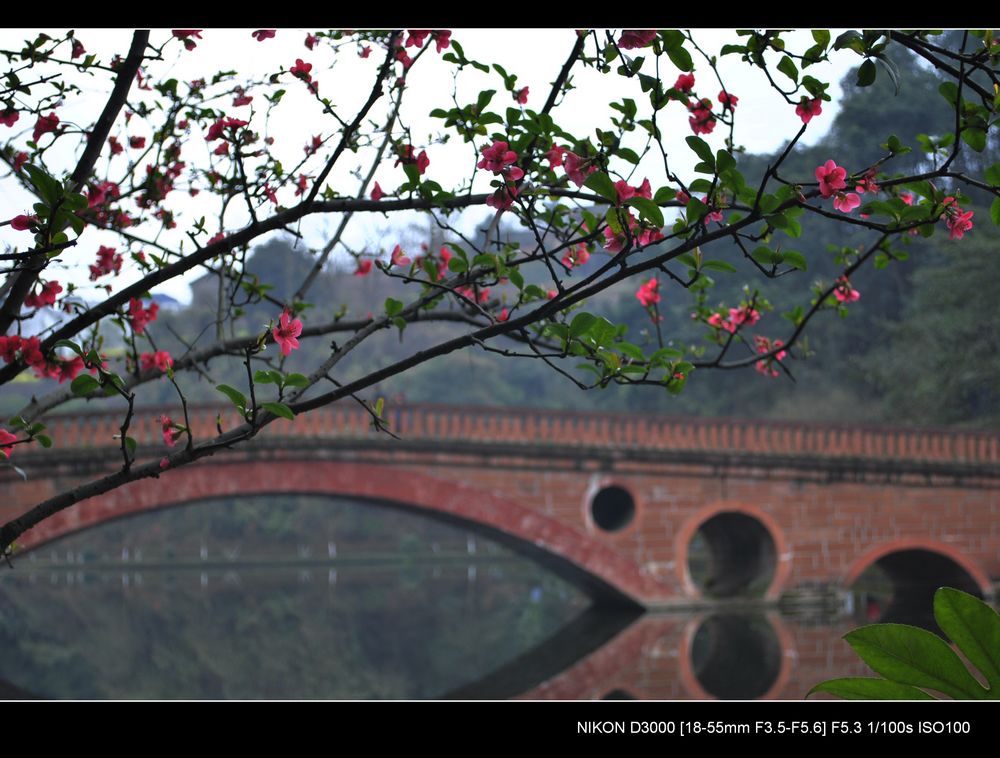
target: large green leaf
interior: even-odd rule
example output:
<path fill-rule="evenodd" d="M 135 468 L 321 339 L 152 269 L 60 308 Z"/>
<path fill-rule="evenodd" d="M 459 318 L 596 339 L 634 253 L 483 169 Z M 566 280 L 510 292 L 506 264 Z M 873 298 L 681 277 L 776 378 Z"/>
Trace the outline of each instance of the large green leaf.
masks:
<path fill-rule="evenodd" d="M 876 624 L 850 631 L 844 638 L 865 662 L 877 673 L 896 682 L 937 690 L 956 699 L 983 699 L 987 692 L 974 678 L 951 648 L 940 637 L 926 630 L 911 626 L 898 624 Z"/>
<path fill-rule="evenodd" d="M 828 680 L 817 685 L 807 693 L 806 697 L 818 692 L 829 693 L 845 699 L 856 700 L 934 700 L 933 696 L 915 687 L 884 679 L 857 677 Z"/>
<path fill-rule="evenodd" d="M 972 595 L 950 588 L 940 588 L 934 596 L 934 615 L 940 627 L 959 648 L 966 658 L 984 674 L 990 687 L 992 697 L 1000 696 L 1000 615 L 985 603 Z"/>
<path fill-rule="evenodd" d="M 617 202 L 618 195 L 614 184 L 607 174 L 599 171 L 589 174 L 584 184 L 588 188 L 593 190 L 606 199 L 612 202 Z"/>

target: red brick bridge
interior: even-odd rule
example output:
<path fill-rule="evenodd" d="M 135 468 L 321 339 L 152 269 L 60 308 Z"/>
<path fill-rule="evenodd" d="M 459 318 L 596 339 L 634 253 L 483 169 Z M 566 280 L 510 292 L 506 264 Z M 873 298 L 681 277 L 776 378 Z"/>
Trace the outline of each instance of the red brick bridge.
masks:
<path fill-rule="evenodd" d="M 27 549 L 117 517 L 221 496 L 287 493 L 325 494 L 365 499 L 458 522 L 543 561 L 602 600 L 632 601 L 648 608 L 670 608 L 713 598 L 756 595 L 772 600 L 800 590 L 847 587 L 876 562 L 896 581 L 919 578 L 963 587 L 988 597 L 1000 575 L 1000 434 L 981 431 L 889 429 L 772 422 L 697 419 L 599 413 L 423 406 L 392 406 L 385 415 L 398 440 L 373 430 L 367 413 L 357 405 L 324 409 L 270 426 L 251 444 L 77 504 L 25 534 L 20 543 Z M 57 446 L 45 451 L 19 447 L 14 459 L 28 474 L 27 482 L 3 472 L 5 493 L 0 515 L 5 521 L 46 497 L 115 469 L 119 416 L 83 413 L 52 418 L 48 430 Z M 164 455 L 156 411 L 142 411 L 132 423 L 141 458 Z M 190 410 L 196 439 L 213 435 L 218 407 Z"/>

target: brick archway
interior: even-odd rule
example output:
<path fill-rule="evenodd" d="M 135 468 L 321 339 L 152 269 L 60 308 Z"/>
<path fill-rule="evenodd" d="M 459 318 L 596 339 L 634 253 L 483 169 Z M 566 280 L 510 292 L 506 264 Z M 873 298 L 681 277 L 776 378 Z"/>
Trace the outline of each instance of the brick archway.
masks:
<path fill-rule="evenodd" d="M 992 596 L 992 584 L 986 572 L 951 545 L 936 541 L 917 538 L 902 538 L 873 547 L 854 559 L 841 582 L 842 586 L 849 587 L 857 581 L 864 571 L 881 559 L 893 553 L 911 550 L 924 550 L 945 556 L 964 570 L 974 581 L 986 598 Z"/>
<path fill-rule="evenodd" d="M 720 513 L 738 513 L 751 517 L 760 523 L 768 533 L 774 545 L 776 563 L 772 580 L 764 596 L 768 600 L 775 600 L 779 598 L 790 576 L 793 556 L 786 537 L 776 520 L 768 513 L 757 506 L 742 502 L 726 500 L 714 503 L 699 510 L 687 518 L 677 533 L 675 541 L 676 573 L 686 597 L 701 599 L 702 593 L 690 575 L 688 564 L 688 555 L 690 543 L 701 525 Z"/>
<path fill-rule="evenodd" d="M 477 529 L 540 562 L 600 600 L 641 604 L 642 599 L 669 594 L 660 582 L 641 573 L 636 563 L 584 532 L 505 497 L 455 481 L 439 479 L 421 473 L 379 465 L 325 461 L 259 460 L 198 466 L 162 474 L 159 479 L 140 480 L 62 511 L 25 534 L 21 545 L 29 549 L 107 521 L 148 511 L 224 496 L 246 496 L 284 493 L 329 495 L 366 499 L 461 523 Z"/>

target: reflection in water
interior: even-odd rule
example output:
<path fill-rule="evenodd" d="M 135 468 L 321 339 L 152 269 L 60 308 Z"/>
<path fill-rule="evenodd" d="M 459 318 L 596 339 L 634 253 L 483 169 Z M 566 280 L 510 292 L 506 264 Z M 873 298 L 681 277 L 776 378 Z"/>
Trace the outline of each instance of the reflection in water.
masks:
<path fill-rule="evenodd" d="M 765 616 L 760 614 L 720 614 L 707 617 L 700 625 L 691 643 L 691 665 L 697 680 L 707 693 L 718 699 L 755 699 L 767 693 L 777 680 L 780 670 L 783 652 L 774 629 Z"/>
<path fill-rule="evenodd" d="M 19 559 L 14 570 L 0 573 L 0 696 L 17 697 L 27 692 L 57 698 L 594 698 L 800 698 L 819 680 L 869 673 L 840 637 L 856 622 L 843 616 L 792 618 L 728 612 L 693 617 L 687 614 L 646 614 L 590 607 L 588 598 L 545 569 L 461 527 L 370 504 L 310 495 L 205 502 L 125 519 L 65 539 Z M 910 571 L 903 561 L 881 566 L 883 577 Z"/>

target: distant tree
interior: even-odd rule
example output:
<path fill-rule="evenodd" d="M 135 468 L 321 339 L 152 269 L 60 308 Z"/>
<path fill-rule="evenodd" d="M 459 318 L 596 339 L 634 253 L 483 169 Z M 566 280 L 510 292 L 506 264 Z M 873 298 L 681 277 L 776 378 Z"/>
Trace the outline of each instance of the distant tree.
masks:
<path fill-rule="evenodd" d="M 120 458 L 113 472 L 47 500 L 0 527 L 0 548 L 6 553 L 22 532 L 78 501 L 228 449 L 259 435 L 277 418 L 291 418 L 339 401 L 360 402 L 383 429 L 382 402 L 366 394 L 378 383 L 457 350 L 472 348 L 543 362 L 578 388 L 651 384 L 678 395 L 700 370 L 753 368 L 767 377 L 790 375 L 792 359 L 803 355 L 805 328 L 821 311 L 847 312 L 861 295 L 851 278 L 865 264 L 882 270 L 903 259 L 912 236 L 964 238 L 986 212 L 969 210 L 965 190 L 990 199 L 993 223 L 1000 223 L 1000 166 L 964 158 L 995 142 L 1000 46 L 989 31 L 942 35 L 930 32 L 850 31 L 837 38 L 817 29 L 800 51 L 781 31 L 747 31 L 718 51 L 706 51 L 692 34 L 676 30 L 567 31 L 565 62 L 547 93 L 532 93 L 501 65 L 476 61 L 447 30 L 319 31 L 305 35 L 301 59 L 276 61 L 262 79 L 240 73 L 244 55 L 266 60 L 275 30 L 247 31 L 246 46 L 228 51 L 229 70 L 185 82 L 171 76 L 171 64 L 211 39 L 211 31 L 135 32 L 129 48 L 112 57 L 90 51 L 76 34 L 38 35 L 0 54 L 7 61 L 0 93 L 5 202 L 24 206 L 4 222 L 6 277 L 0 291 L 0 385 L 31 374 L 66 385 L 32 399 L 0 429 L 0 452 L 9 460 L 25 445 L 59 446 L 46 432 L 45 416 L 76 398 L 122 411 Z M 829 117 L 829 84 L 810 74 L 833 54 L 860 56 L 857 88 L 886 77 L 906 88 L 891 54 L 904 47 L 936 72 L 949 118 L 916 123 L 916 140 L 880 132 L 875 107 L 857 114 L 868 148 L 795 165 L 800 141 L 812 122 Z M 717 67 L 719 56 L 735 56 L 758 70 L 802 126 L 778 156 L 752 175 L 733 137 L 744 94 L 729 90 Z M 265 236 L 328 213 L 334 220 L 329 237 L 300 278 L 254 275 L 247 252 Z M 639 83 L 644 97 L 611 102 L 605 126 L 588 137 L 558 111 L 580 67 Z M 198 292 L 203 322 L 180 351 L 163 350 L 155 287 L 197 269 L 209 272 L 216 287 Z M 348 246 L 344 231 L 360 214 L 425 213 L 446 241 L 423 251 L 393 238 L 364 251 Z M 216 387 L 242 420 L 210 438 L 195 438 L 187 419 L 186 374 L 215 378 L 236 362 L 240 379 Z M 314 296 L 321 273 L 347 257 L 360 283 L 382 276 L 405 284 L 406 294 L 342 310 Z M 129 434 L 139 393 L 165 377 L 176 393 L 180 411 L 162 419 L 163 448 L 143 450 Z M 494 85 L 467 102 L 446 78 L 435 103 L 410 103 L 408 80 L 439 55 L 459 83 L 486 73 Z M 316 130 L 290 161 L 273 134 L 291 98 L 308 101 Z M 601 293 L 625 286 L 648 316 L 646 341 L 600 312 Z M 759 280 L 798 280 L 799 303 L 777 316 L 758 284 L 712 290 L 716 282 L 743 276 L 737 262 Z M 805 230 L 834 242 L 834 269 L 815 281 L 805 254 L 790 248 Z M 465 143 L 467 178 L 447 188 L 433 177 L 448 140 Z M 364 346 L 378 334 L 392 330 L 422 347 L 390 361 Z M 71 102 L 107 84 L 107 100 L 84 124 L 67 117 Z M 452 212 L 487 207 L 492 221 L 473 238 L 456 227 Z M 407 125 L 414 107 L 441 121 L 439 133 L 422 142 Z M 318 363 L 300 367 L 295 359 L 305 339 L 327 345 Z M 675 145 L 662 122 L 680 112 L 691 134 Z M 364 91 L 352 99 L 358 80 L 347 60 L 366 64 Z M 678 170 L 678 152 L 698 159 L 692 173 Z M 721 240 L 731 246 L 713 260 L 702 249 Z M 690 304 L 679 309 L 667 290 L 690 293 Z M 508 237 L 509 224 L 519 224 L 524 237 Z"/>

